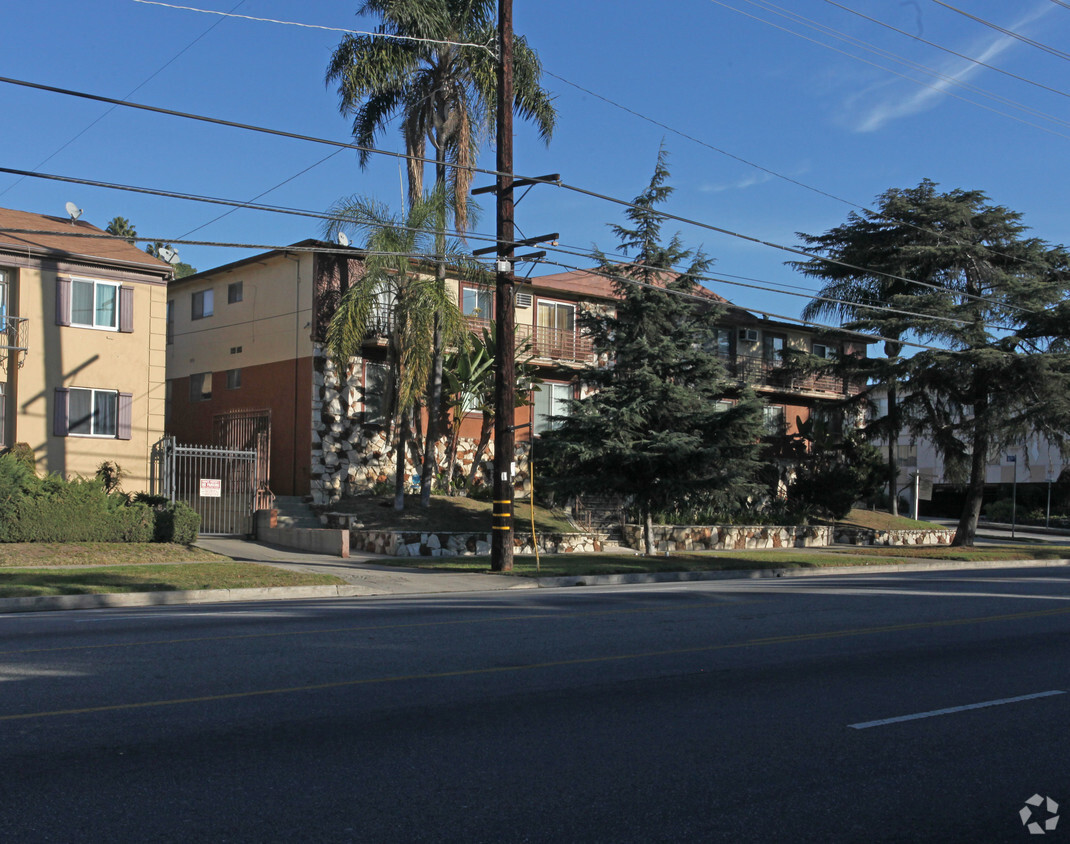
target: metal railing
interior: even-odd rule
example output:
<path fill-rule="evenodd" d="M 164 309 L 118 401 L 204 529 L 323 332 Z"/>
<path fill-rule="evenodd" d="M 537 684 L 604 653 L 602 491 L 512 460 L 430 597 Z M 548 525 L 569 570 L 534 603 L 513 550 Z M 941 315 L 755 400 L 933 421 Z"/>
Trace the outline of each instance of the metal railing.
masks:
<path fill-rule="evenodd" d="M 7 350 L 19 356 L 17 365 L 22 366 L 24 360 L 23 356 L 28 350 L 28 318 L 11 316 L 0 316 L 0 350 Z"/>
<path fill-rule="evenodd" d="M 174 438 L 164 438 L 153 447 L 153 471 L 156 493 L 165 496 L 172 502 L 181 501 L 197 511 L 201 518 L 200 536 L 250 536 L 253 532 L 253 517 L 258 485 L 256 452 L 211 447 L 178 445 Z"/>
<path fill-rule="evenodd" d="M 515 328 L 516 345 L 529 344 L 528 354 L 536 361 L 553 361 L 571 363 L 590 363 L 594 361 L 594 350 L 590 338 L 577 329 L 558 329 L 518 323 Z M 490 321 L 481 317 L 466 316 L 466 320 L 469 330 L 478 334 L 490 326 Z"/>
<path fill-rule="evenodd" d="M 730 373 L 741 382 L 790 390 L 843 394 L 857 392 L 856 388 L 840 376 L 816 373 L 802 373 L 788 369 L 781 362 L 771 361 L 759 355 L 737 355 L 732 358 L 722 358 Z"/>

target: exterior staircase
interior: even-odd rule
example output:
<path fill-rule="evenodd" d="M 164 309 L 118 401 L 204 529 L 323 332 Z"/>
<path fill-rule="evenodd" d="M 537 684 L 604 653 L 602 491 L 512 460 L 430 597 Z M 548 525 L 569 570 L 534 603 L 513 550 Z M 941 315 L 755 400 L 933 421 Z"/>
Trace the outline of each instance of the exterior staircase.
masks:
<path fill-rule="evenodd" d="M 318 518 L 313 512 L 310 504 L 304 497 L 296 496 L 276 496 L 274 503 L 274 508 L 277 512 L 276 526 L 280 528 L 302 528 L 317 529 L 323 526 Z"/>
<path fill-rule="evenodd" d="M 318 517 L 314 515 L 307 500 L 297 496 L 276 496 L 273 510 L 258 512 L 255 535 L 259 541 L 319 554 L 327 554 L 344 558 L 349 556 L 349 530 L 325 528 Z"/>
<path fill-rule="evenodd" d="M 583 495 L 576 498 L 573 503 L 572 510 L 573 520 L 582 530 L 606 534 L 610 542 L 619 544 L 623 542 L 623 526 L 625 518 L 625 504 L 623 500 L 614 496 Z"/>

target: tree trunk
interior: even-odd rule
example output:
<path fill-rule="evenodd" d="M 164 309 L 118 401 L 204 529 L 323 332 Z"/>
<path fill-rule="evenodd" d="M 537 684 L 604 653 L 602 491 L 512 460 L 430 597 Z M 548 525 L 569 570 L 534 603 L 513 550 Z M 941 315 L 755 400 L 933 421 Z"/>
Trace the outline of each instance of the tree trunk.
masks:
<path fill-rule="evenodd" d="M 980 512 L 982 505 L 989 450 L 991 440 L 987 424 L 988 400 L 985 398 L 975 402 L 972 409 L 974 421 L 970 475 L 964 505 L 952 544 L 956 546 L 970 546 L 974 544 Z"/>
<path fill-rule="evenodd" d="M 404 413 L 398 423 L 398 442 L 396 456 L 395 487 L 394 510 L 403 512 L 405 503 L 404 499 L 406 476 L 406 455 L 407 437 L 409 426 L 409 420 L 408 413 Z"/>
<path fill-rule="evenodd" d="M 456 457 L 459 444 L 460 434 L 460 420 L 456 420 L 452 428 L 447 448 L 445 476 L 448 495 L 455 495 L 455 490 L 453 480 L 455 472 Z"/>
<path fill-rule="evenodd" d="M 897 451 L 899 428 L 895 421 L 896 403 L 896 390 L 894 386 L 888 386 L 888 415 L 889 419 L 888 436 L 888 477 L 889 511 L 892 516 L 898 516 L 898 480 Z"/>
<path fill-rule="evenodd" d="M 473 462 L 468 478 L 467 483 L 469 487 L 473 486 L 480 464 L 485 449 L 490 440 L 494 424 L 494 415 L 484 410 L 480 434 L 480 438 L 474 455 Z"/>
<path fill-rule="evenodd" d="M 443 364 L 444 354 L 440 317 L 437 313 L 434 320 L 433 354 L 428 395 L 428 417 L 422 469 L 421 506 L 429 509 L 433 474 L 438 465 L 435 455 L 438 436 L 442 399 Z M 436 285 L 441 289 L 445 287 L 446 279 L 445 249 L 446 239 L 446 224 L 445 203 L 436 222 L 435 242 L 436 260 Z M 446 150 L 444 144 L 436 142 L 436 187 L 445 193 L 447 186 Z"/>
<path fill-rule="evenodd" d="M 652 513 L 648 505 L 642 505 L 641 510 L 641 516 L 643 523 L 643 538 L 644 552 L 645 556 L 651 557 L 655 555 L 655 550 L 653 532 L 653 526 Z"/>

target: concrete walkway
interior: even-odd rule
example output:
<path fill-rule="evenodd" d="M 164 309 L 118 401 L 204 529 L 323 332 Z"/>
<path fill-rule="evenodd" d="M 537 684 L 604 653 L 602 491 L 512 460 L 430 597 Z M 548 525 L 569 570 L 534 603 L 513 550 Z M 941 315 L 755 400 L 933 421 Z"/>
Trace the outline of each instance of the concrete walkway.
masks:
<path fill-rule="evenodd" d="M 262 563 L 302 572 L 335 575 L 351 586 L 360 587 L 360 594 L 372 595 L 463 592 L 532 588 L 538 585 L 530 579 L 496 574 L 433 572 L 422 569 L 379 564 L 378 560 L 395 559 L 381 555 L 358 552 L 345 559 L 335 556 L 316 554 L 253 541 L 225 538 L 200 538 L 194 546 L 242 561 Z"/>

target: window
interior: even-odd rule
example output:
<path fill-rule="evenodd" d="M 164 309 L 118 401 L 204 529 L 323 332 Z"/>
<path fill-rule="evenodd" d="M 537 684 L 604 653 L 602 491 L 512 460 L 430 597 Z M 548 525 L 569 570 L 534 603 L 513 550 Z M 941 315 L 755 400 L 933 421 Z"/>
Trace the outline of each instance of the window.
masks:
<path fill-rule="evenodd" d="M 537 309 L 536 343 L 535 354 L 555 358 L 573 358 L 576 350 L 575 333 L 575 307 L 570 304 L 555 302 L 539 301 Z"/>
<path fill-rule="evenodd" d="M 70 324 L 75 326 L 101 328 L 114 330 L 118 328 L 119 294 L 119 285 L 115 284 L 85 280 L 71 279 L 71 303 Z"/>
<path fill-rule="evenodd" d="M 228 284 L 228 304 L 233 304 L 243 302 L 243 281 L 239 281 Z"/>
<path fill-rule="evenodd" d="M 488 289 L 469 287 L 462 287 L 462 315 L 488 320 L 493 319 L 493 292 Z"/>
<path fill-rule="evenodd" d="M 127 440 L 131 439 L 133 394 L 109 390 L 86 388 L 56 388 L 55 393 L 54 420 L 54 435 L 59 436 L 80 436 L 109 437 Z"/>
<path fill-rule="evenodd" d="M 731 350 L 732 330 L 725 328 L 715 328 L 710 331 L 709 341 L 706 346 L 706 351 L 717 356 L 722 359 L 731 359 Z"/>
<path fill-rule="evenodd" d="M 786 346 L 786 337 L 783 335 L 767 334 L 763 337 L 763 357 L 766 362 L 773 365 L 780 365 L 782 361 L 783 352 Z"/>
<path fill-rule="evenodd" d="M 241 387 L 241 369 L 231 369 L 226 371 L 226 389 L 231 390 L 237 389 Z"/>
<path fill-rule="evenodd" d="M 174 300 L 168 299 L 166 305 L 166 344 L 173 344 L 174 340 L 174 325 L 175 321 L 174 310 Z"/>
<path fill-rule="evenodd" d="M 364 415 L 363 422 L 367 425 L 385 425 L 387 421 L 387 414 L 389 399 L 388 393 L 389 367 L 385 364 L 365 361 L 364 367 L 363 410 Z"/>
<path fill-rule="evenodd" d="M 197 402 L 210 400 L 212 395 L 212 372 L 194 374 L 190 376 L 190 385 L 189 402 Z"/>
<path fill-rule="evenodd" d="M 572 384 L 564 383 L 543 382 L 534 393 L 533 407 L 534 411 L 534 433 L 538 434 L 558 427 L 561 419 L 552 419 L 549 417 L 561 417 L 569 415 L 568 401 L 572 398 Z"/>
<path fill-rule="evenodd" d="M 814 342 L 812 345 L 812 354 L 818 357 L 826 359 L 835 359 L 838 355 L 838 350 L 836 346 L 832 345 Z"/>
<path fill-rule="evenodd" d="M 785 415 L 785 410 L 783 406 L 773 405 L 768 405 L 763 408 L 764 434 L 767 436 L 776 436 L 786 434 Z"/>
<path fill-rule="evenodd" d="M 191 319 L 196 320 L 212 316 L 214 307 L 214 297 L 212 288 L 207 290 L 197 291 L 192 294 L 192 310 Z"/>
<path fill-rule="evenodd" d="M 7 279 L 6 274 L 2 271 L 0 271 L 0 320 L 7 316 Z"/>

